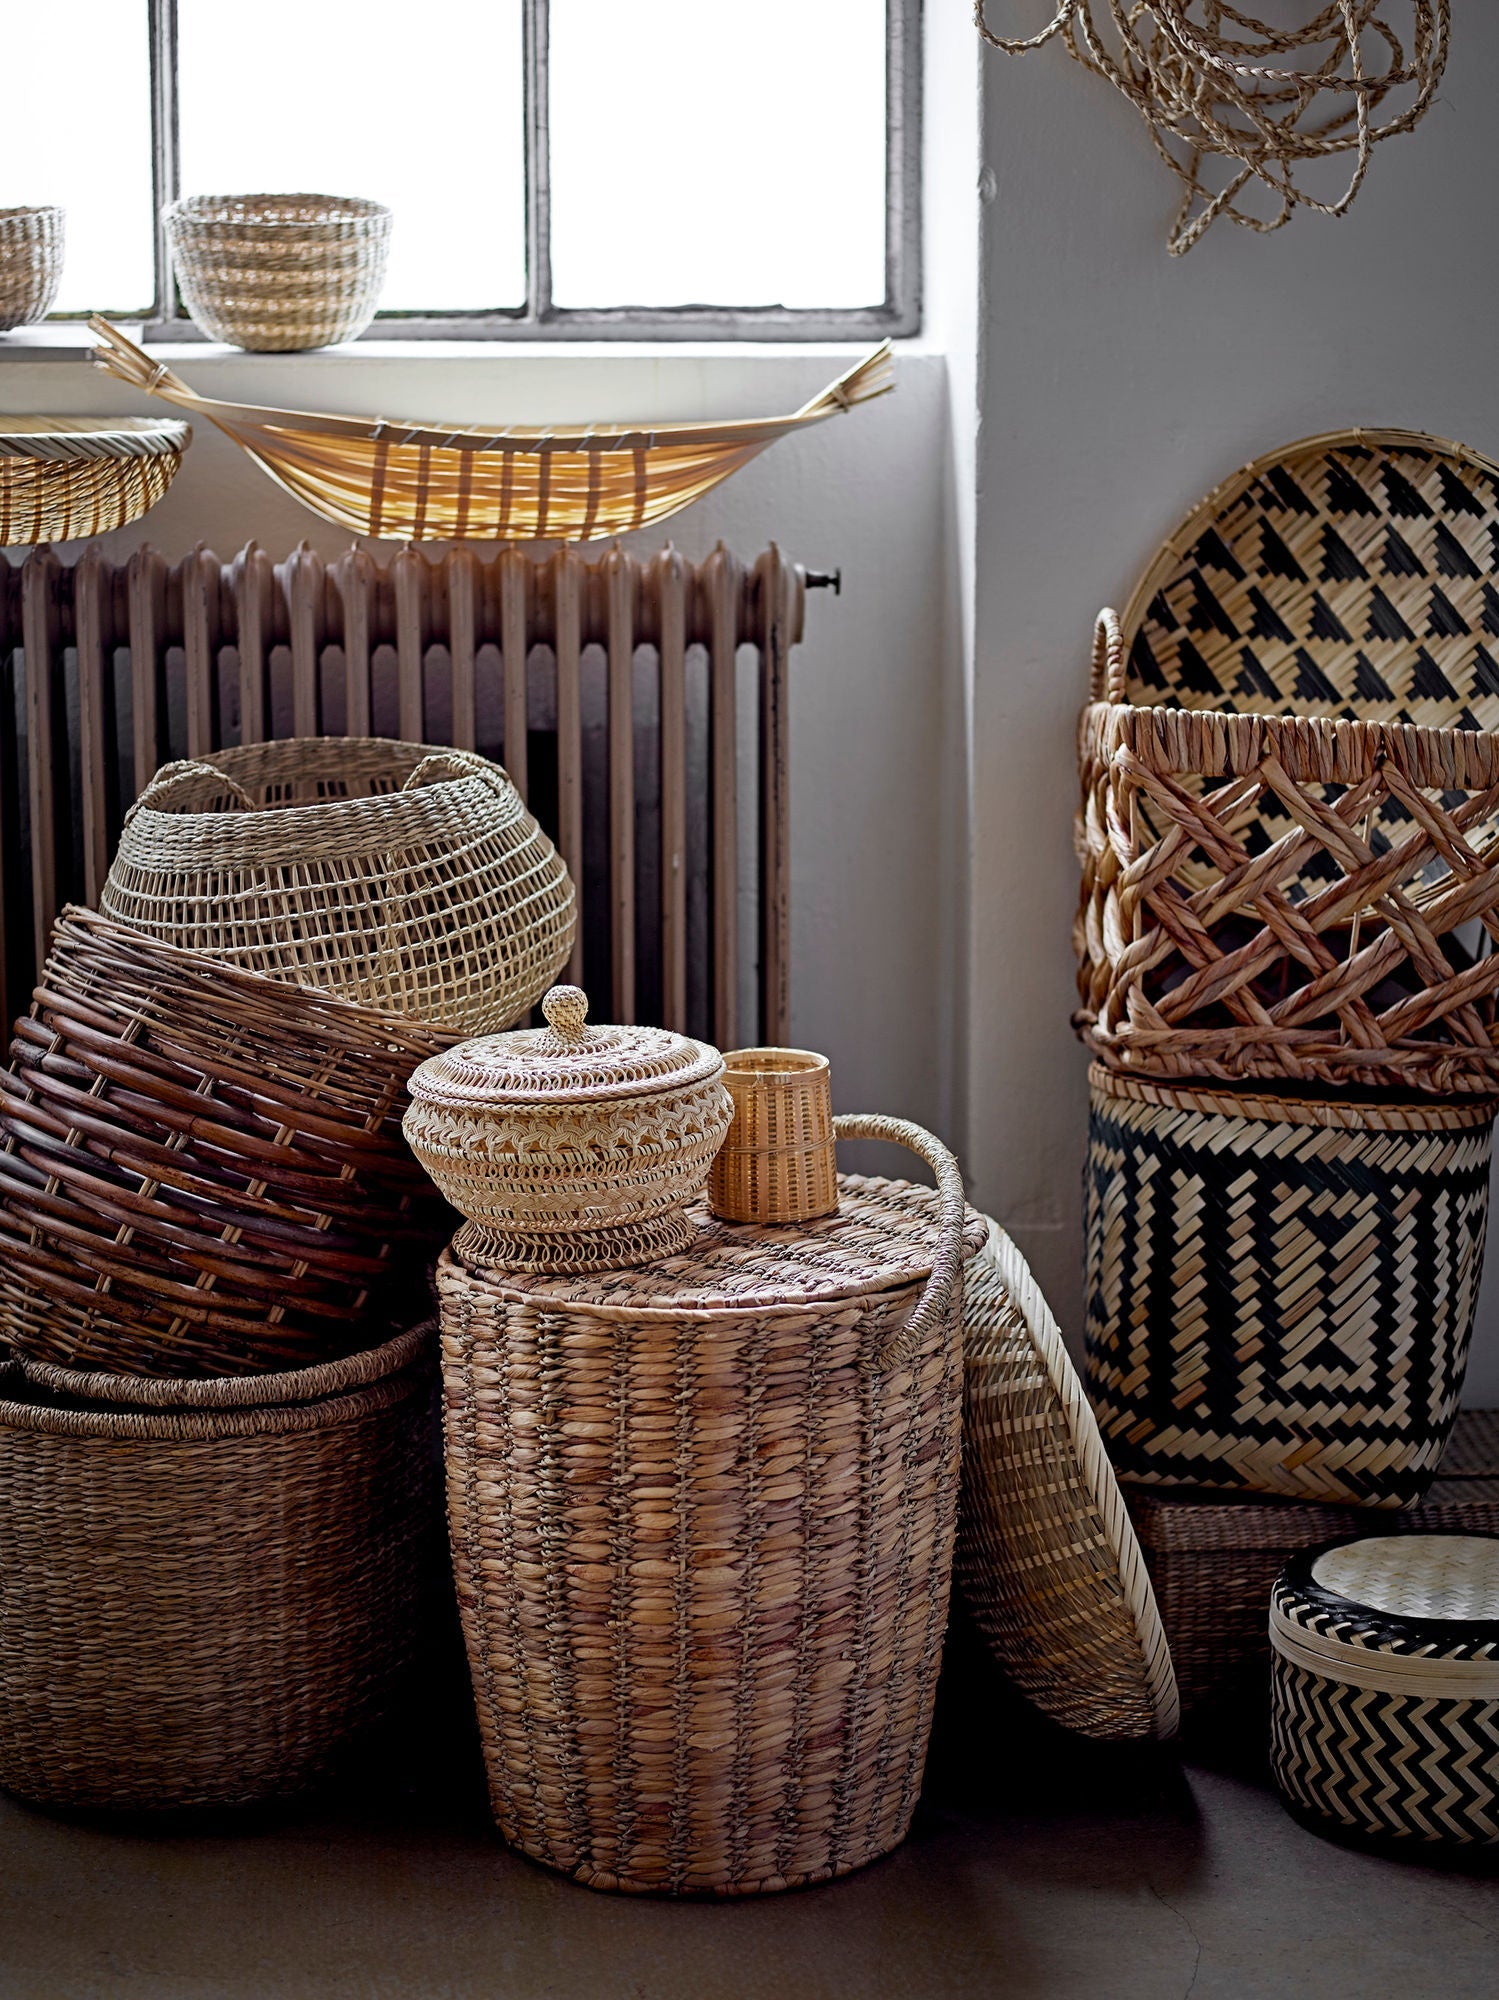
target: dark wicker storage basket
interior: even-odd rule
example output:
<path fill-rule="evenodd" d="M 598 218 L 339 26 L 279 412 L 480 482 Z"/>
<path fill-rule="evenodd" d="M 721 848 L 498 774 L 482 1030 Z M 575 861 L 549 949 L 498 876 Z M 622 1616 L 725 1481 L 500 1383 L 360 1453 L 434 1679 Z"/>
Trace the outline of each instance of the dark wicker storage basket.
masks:
<path fill-rule="evenodd" d="M 440 1263 L 449 1528 L 493 1806 L 504 1837 L 533 1857 L 596 1887 L 722 1895 L 767 1892 L 843 1874 L 892 1849 L 906 1834 L 921 1780 L 947 1610 L 958 1484 L 961 1413 L 960 1265 L 984 1241 L 981 1221 L 966 1216 L 956 1167 L 934 1140 L 893 1120 L 843 1120 L 841 1136 L 901 1138 L 937 1163 L 942 1195 L 902 1183 L 844 1179 L 839 1215 L 794 1229 L 723 1224 L 698 1205 L 695 1248 L 641 1270 L 544 1278 Z"/>
<path fill-rule="evenodd" d="M 53 1807 L 147 1809 L 248 1804 L 302 1791 L 385 1706 L 414 1643 L 437 1497 L 433 1444 L 433 1329 L 430 1322 L 377 1349 L 290 1376 L 184 1382 L 79 1375 L 17 1360 L 0 1363 L 0 1485 L 5 1529 L 0 1574 L 0 1784 L 30 1801 Z"/>
<path fill-rule="evenodd" d="M 1481 1101 L 1366 1106 L 1341 1099 L 1266 1098 L 1145 1083 L 1094 1067 L 1085 1194 L 1087 1383 L 1106 1445 L 1123 1480 L 1385 1507 L 1410 1503 L 1430 1484 L 1458 1407 L 1482 1268 L 1494 1106 Z"/>

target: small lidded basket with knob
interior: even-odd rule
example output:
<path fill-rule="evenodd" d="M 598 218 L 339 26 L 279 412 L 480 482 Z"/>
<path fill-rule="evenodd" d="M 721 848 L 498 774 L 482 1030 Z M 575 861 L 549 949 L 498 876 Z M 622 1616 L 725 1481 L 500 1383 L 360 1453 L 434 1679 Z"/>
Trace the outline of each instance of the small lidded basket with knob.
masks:
<path fill-rule="evenodd" d="M 734 1114 L 717 1049 L 658 1027 L 587 1025 L 587 997 L 576 987 L 558 986 L 541 1003 L 548 1026 L 471 1038 L 424 1062 L 412 1075 L 404 1131 L 413 1152 L 447 1200 L 468 1219 L 452 1243 L 454 1255 L 471 1267 L 540 1272 L 614 1269 L 676 1255 L 693 1241 L 697 1227 L 685 1210 L 701 1193 Z"/>

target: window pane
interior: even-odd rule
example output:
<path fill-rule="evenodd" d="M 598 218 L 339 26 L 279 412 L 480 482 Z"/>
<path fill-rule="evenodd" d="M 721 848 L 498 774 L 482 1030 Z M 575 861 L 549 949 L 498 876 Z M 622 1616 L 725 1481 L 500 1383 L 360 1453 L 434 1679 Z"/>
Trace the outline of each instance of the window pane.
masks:
<path fill-rule="evenodd" d="M 0 116 L 0 205 L 62 205 L 66 210 L 64 275 L 54 311 L 143 313 L 154 295 L 149 62 L 146 8 L 113 0 L 72 0 L 66 9 L 13 5 L 4 10 L 2 69 L 8 86 Z"/>
<path fill-rule="evenodd" d="M 521 305 L 525 296 L 521 0 L 358 0 L 260 0 L 250 9 L 215 0 L 179 0 L 180 137 L 183 193 L 310 192 L 365 196 L 383 201 L 393 210 L 390 262 L 382 309 L 444 311 Z"/>
<path fill-rule="evenodd" d="M 553 290 L 558 305 L 857 307 L 881 303 L 885 294 L 886 7 L 878 0 L 756 0 L 751 7 L 710 0 L 552 0 L 550 86 Z"/>

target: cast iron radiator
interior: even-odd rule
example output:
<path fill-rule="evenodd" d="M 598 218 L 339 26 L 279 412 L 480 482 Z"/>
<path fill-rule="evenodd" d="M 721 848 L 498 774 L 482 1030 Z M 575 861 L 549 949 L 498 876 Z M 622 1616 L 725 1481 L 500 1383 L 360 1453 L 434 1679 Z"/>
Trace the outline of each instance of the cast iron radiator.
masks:
<path fill-rule="evenodd" d="M 433 560 L 410 547 L 383 561 L 357 548 L 327 564 L 305 543 L 279 563 L 252 542 L 230 563 L 202 548 L 174 565 L 147 544 L 118 564 L 91 547 L 71 566 L 46 547 L 0 565 L 0 983 L 8 1019 L 26 1004 L 56 910 L 69 899 L 95 905 L 124 812 L 161 761 L 267 737 L 370 733 L 470 747 L 498 758 L 561 848 L 580 890 L 582 921 L 569 977 L 590 987 L 595 1019 L 660 1022 L 730 1047 L 748 1038 L 740 981 L 757 971 L 759 1040 L 784 1043 L 788 1030 L 788 654 L 801 637 L 807 576 L 772 547 L 746 565 L 721 546 L 695 566 L 669 547 L 644 560 L 615 547 L 590 559 L 568 548 L 542 560 L 509 549 L 484 557 L 464 548 Z"/>

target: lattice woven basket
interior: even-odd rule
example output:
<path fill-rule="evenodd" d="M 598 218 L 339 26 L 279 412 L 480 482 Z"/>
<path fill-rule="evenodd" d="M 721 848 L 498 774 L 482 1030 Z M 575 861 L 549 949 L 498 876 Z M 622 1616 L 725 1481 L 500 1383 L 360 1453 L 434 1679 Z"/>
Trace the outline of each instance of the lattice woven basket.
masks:
<path fill-rule="evenodd" d="M 949 1154 L 899 1120 L 840 1120 L 842 1137 L 900 1139 L 937 1166 L 941 1195 L 905 1183 L 844 1179 L 839 1216 L 793 1230 L 727 1225 L 700 1208 L 694 1249 L 637 1272 L 537 1279 L 440 1263 L 449 1529 L 493 1805 L 504 1836 L 531 1856 L 597 1887 L 719 1895 L 768 1892 L 841 1874 L 886 1853 L 905 1836 L 920 1785 L 946 1616 L 959 1475 L 961 1266 L 983 1239 Z"/>
<path fill-rule="evenodd" d="M 1112 1065 L 1154 1075 L 1366 1084 L 1386 1089 L 1494 1093 L 1499 1080 L 1499 619 L 1499 476 L 1492 462 L 1467 448 L 1409 432 L 1360 431 L 1313 438 L 1256 461 L 1210 494 L 1166 544 L 1137 589 L 1120 628 L 1104 613 L 1080 735 L 1082 895 L 1076 929 L 1081 1033 Z"/>
<path fill-rule="evenodd" d="M 191 428 L 181 421 L 141 418 L 6 417 L 0 419 L 0 547 L 85 539 L 112 531 L 141 517 L 162 498 L 175 477 L 192 436 Z"/>
<path fill-rule="evenodd" d="M 1016 1246 L 991 1220 L 987 1246 L 965 1272 L 963 1321 L 965 1389 L 963 1495 L 955 1573 L 964 1598 L 1005 1674 L 1039 1707 L 1069 1728 L 1106 1740 L 1170 1737 L 1176 1726 L 1179 1707 L 1172 1662 L 1146 1567 L 1097 1427 L 1053 1316 Z"/>
<path fill-rule="evenodd" d="M 251 351 L 299 351 L 353 339 L 373 321 L 384 282 L 392 218 L 389 208 L 368 199 L 297 193 L 190 197 L 170 205 L 163 218 L 182 299 L 194 321 L 214 338 Z"/>
<path fill-rule="evenodd" d="M 388 1704 L 416 1640 L 438 1495 L 432 1439 L 434 1372 L 431 1322 L 380 1347 L 321 1368 L 253 1381 L 140 1382 L 122 1376 L 82 1375 L 0 1357 L 0 1492 L 4 1493 L 5 1549 L 0 1568 L 0 1785 L 50 1807 L 146 1810 L 255 1803 L 303 1791 Z"/>
<path fill-rule="evenodd" d="M 1087 1384 L 1107 1449 L 1121 1478 L 1152 1485 L 1267 1494 L 1365 1506 L 1400 1506 L 1419 1498 L 1433 1477 L 1458 1409 L 1482 1269 L 1495 1104 L 1425 1100 L 1407 1105 L 1244 1095 L 1122 1078 L 1095 1064 L 1084 1197 Z"/>
<path fill-rule="evenodd" d="M 67 909 L 59 921 L 31 1014 L 17 1022 L 10 1069 L 0 1075 L 0 1335 L 25 1354 L 64 1364 L 174 1377 L 310 1365 L 356 1346 L 366 1328 L 407 1310 L 422 1269 L 453 1225 L 401 1140 L 406 1074 L 447 1040 L 440 1033 L 158 945 L 89 912 Z"/>
<path fill-rule="evenodd" d="M 51 308 L 62 275 L 65 234 L 65 212 L 61 207 L 0 208 L 0 333 L 41 320 Z"/>
<path fill-rule="evenodd" d="M 561 858 L 500 767 L 472 753 L 378 739 L 322 737 L 245 745 L 163 768 L 128 814 L 100 902 L 108 916 L 169 944 L 464 1035 L 507 1027 L 531 1008 L 570 954 L 576 919 L 575 891 Z"/>

